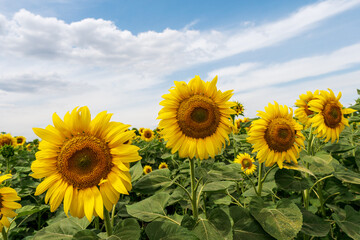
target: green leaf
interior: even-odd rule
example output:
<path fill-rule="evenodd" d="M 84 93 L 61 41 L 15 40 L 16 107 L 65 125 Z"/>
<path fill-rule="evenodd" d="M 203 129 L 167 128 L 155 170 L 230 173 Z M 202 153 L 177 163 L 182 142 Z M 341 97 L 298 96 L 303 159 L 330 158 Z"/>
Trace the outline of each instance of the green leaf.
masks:
<path fill-rule="evenodd" d="M 335 170 L 334 165 L 336 165 L 336 160 L 334 160 L 330 154 L 322 152 L 318 152 L 315 156 L 306 155 L 301 157 L 302 160 L 310 164 L 309 169 L 312 172 L 316 175 L 327 175 L 333 173 Z"/>
<path fill-rule="evenodd" d="M 197 236 L 191 232 L 187 229 L 177 224 L 171 222 L 165 221 L 154 221 L 147 225 L 145 231 L 150 240 L 181 240 L 185 239 L 194 240 L 198 240 Z"/>
<path fill-rule="evenodd" d="M 272 236 L 277 239 L 289 240 L 295 238 L 297 234 L 301 229 L 302 223 L 302 216 L 301 212 L 297 206 L 288 199 L 282 199 L 275 205 L 271 203 L 265 203 L 262 199 L 258 197 L 254 197 L 249 204 L 250 208 L 250 212 L 254 217 L 260 224 L 266 232 Z"/>
<path fill-rule="evenodd" d="M 142 161 L 139 161 L 131 167 L 129 171 L 131 175 L 131 179 L 132 183 L 133 183 L 140 178 L 143 174 L 143 168 L 141 162 Z"/>
<path fill-rule="evenodd" d="M 203 189 L 203 192 L 215 192 L 224 191 L 230 187 L 230 186 L 234 187 L 235 185 L 235 183 L 231 181 L 216 181 L 214 182 L 206 183 Z"/>
<path fill-rule="evenodd" d="M 211 211 L 208 219 L 206 219 L 200 216 L 198 221 L 197 224 L 193 230 L 193 231 L 198 238 L 202 240 L 211 240 L 228 239 L 232 239 L 231 236 L 231 223 L 228 215 L 222 210 L 218 208 L 217 208 L 212 211 Z"/>
<path fill-rule="evenodd" d="M 84 230 L 82 230 L 78 232 L 73 236 L 72 240 L 96 240 L 100 239 L 93 231 L 86 229 Z"/>
<path fill-rule="evenodd" d="M 39 212 L 45 209 L 49 209 L 49 206 L 47 205 L 36 206 L 34 205 L 26 205 L 22 207 L 21 208 L 16 210 L 17 215 L 18 213 L 17 217 L 20 217 L 34 214 L 35 213 Z"/>
<path fill-rule="evenodd" d="M 348 123 L 350 124 L 354 122 L 360 122 L 360 115 L 356 115 L 358 116 L 353 116 L 348 119 Z M 360 105 L 358 105 L 359 107 L 360 109 Z M 360 110 L 359 108 L 358 111 Z"/>
<path fill-rule="evenodd" d="M 34 240 L 65 240 L 72 239 L 74 234 L 75 234 L 80 231 L 86 229 L 86 227 L 90 224 L 86 217 L 80 219 L 73 217 L 69 217 L 56 222 L 54 222 L 50 225 L 37 232 L 35 236 L 34 235 Z"/>
<path fill-rule="evenodd" d="M 355 184 L 360 184 L 360 174 L 358 173 L 356 173 L 346 168 L 341 165 L 340 165 L 336 167 L 336 171 L 334 172 L 334 176 L 340 180 L 344 182 Z"/>
<path fill-rule="evenodd" d="M 303 217 L 303 225 L 301 231 L 303 233 L 310 236 L 320 237 L 324 237 L 328 234 L 330 230 L 330 226 L 329 222 L 325 222 L 323 219 L 308 211 L 304 209 L 301 209 L 301 210 Z"/>
<path fill-rule="evenodd" d="M 133 218 L 126 218 L 128 219 L 120 220 L 114 228 L 113 230 L 113 234 L 119 238 L 117 239 L 124 240 L 137 240 L 140 238 L 141 232 L 139 224 L 137 220 Z"/>
<path fill-rule="evenodd" d="M 170 196 L 168 193 L 158 193 L 154 195 L 139 202 L 135 203 L 131 205 L 127 205 L 126 207 L 128 214 L 139 219 L 143 221 L 148 222 L 152 221 L 159 217 L 164 218 L 168 218 L 166 215 L 164 208 L 165 208 Z"/>
<path fill-rule="evenodd" d="M 260 225 L 249 213 L 248 209 L 243 208 L 236 206 L 232 206 L 234 207 L 230 207 L 230 214 L 232 218 L 234 223 L 233 228 L 233 232 L 234 230 L 233 236 L 234 240 L 248 239 L 255 240 L 265 240 L 274 239 L 264 231 Z"/>
<path fill-rule="evenodd" d="M 283 166 L 285 169 L 289 169 L 301 172 L 307 173 L 315 177 L 314 172 L 313 174 L 310 170 L 303 166 L 299 163 L 300 164 L 296 164 L 288 163 L 284 162 L 283 165 Z"/>
<path fill-rule="evenodd" d="M 355 148 L 356 146 L 347 145 L 338 143 L 336 143 L 326 146 L 323 147 L 323 150 L 333 153 L 343 153 L 351 150 Z"/>
<path fill-rule="evenodd" d="M 219 163 L 215 164 L 214 164 L 213 168 L 208 172 L 208 174 L 204 180 L 213 181 L 218 181 L 219 179 L 223 180 L 232 181 L 240 181 L 242 180 L 241 171 L 241 165 L 239 164 L 230 164 L 226 165 L 223 163 L 220 164 Z"/>
<path fill-rule="evenodd" d="M 157 170 L 153 171 L 139 179 L 133 186 L 133 191 L 146 194 L 152 194 L 158 190 L 162 188 L 168 187 L 172 185 L 173 181 L 170 177 L 170 170 L 168 169 L 160 169 L 162 170 Z"/>
<path fill-rule="evenodd" d="M 335 211 L 332 215 L 332 217 L 343 231 L 350 237 L 356 240 L 360 240 L 360 213 L 354 210 L 351 206 L 347 205 L 345 206 L 345 210 L 344 210 L 332 205 L 326 205 L 331 208 Z"/>
<path fill-rule="evenodd" d="M 275 177 L 275 181 L 279 188 L 286 190 L 295 191 L 301 191 L 310 188 L 308 181 L 304 178 L 295 178 L 294 175 L 294 170 L 280 169 L 276 172 Z"/>

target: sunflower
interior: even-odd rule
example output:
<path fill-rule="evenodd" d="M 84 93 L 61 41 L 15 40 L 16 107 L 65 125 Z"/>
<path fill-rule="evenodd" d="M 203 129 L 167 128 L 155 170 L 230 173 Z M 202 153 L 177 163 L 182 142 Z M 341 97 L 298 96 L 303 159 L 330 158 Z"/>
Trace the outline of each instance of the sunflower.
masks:
<path fill-rule="evenodd" d="M 260 163 L 265 162 L 265 166 L 271 166 L 276 162 L 281 169 L 283 166 L 284 161 L 297 163 L 297 159 L 300 151 L 300 147 L 304 145 L 304 137 L 300 131 L 304 128 L 293 119 L 293 111 L 290 107 L 290 113 L 288 112 L 289 108 L 285 105 L 280 107 L 276 101 L 274 105 L 270 104 L 265 108 L 265 112 L 259 110 L 257 115 L 260 119 L 253 121 L 252 124 L 247 141 L 253 145 L 253 152 L 258 152 L 257 157 Z"/>
<path fill-rule="evenodd" d="M 227 101 L 233 96 L 232 90 L 224 92 L 218 91 L 216 86 L 217 80 L 217 76 L 210 82 L 204 82 L 199 76 L 195 76 L 189 83 L 175 81 L 175 86 L 169 90 L 171 94 L 166 94 L 162 96 L 165 100 L 159 103 L 163 106 L 159 113 L 158 119 L 161 119 L 159 126 L 162 130 L 163 136 L 167 142 L 166 146 L 171 149 L 172 154 L 178 151 L 181 158 L 189 157 L 193 159 L 195 155 L 198 159 L 207 159 L 209 155 L 213 158 L 220 152 L 226 140 L 230 140 L 227 135 L 231 133 L 233 126 L 229 116 L 236 113 L 232 108 L 235 103 Z"/>
<path fill-rule="evenodd" d="M 160 169 L 168 168 L 168 166 L 165 162 L 161 162 L 159 166 L 159 170 Z"/>
<path fill-rule="evenodd" d="M 32 151 L 33 146 L 29 143 L 29 144 L 26 145 L 27 152 L 28 150 L 29 152 Z"/>
<path fill-rule="evenodd" d="M 129 126 L 118 122 L 110 122 L 111 115 L 104 111 L 100 113 L 91 121 L 90 110 L 86 107 L 76 108 L 70 113 L 66 113 L 64 121 L 54 112 L 53 117 L 54 127 L 50 125 L 44 129 L 38 128 L 33 128 L 35 134 L 42 138 L 39 146 L 39 150 L 36 154 L 36 160 L 30 165 L 33 172 L 32 177 L 39 179 L 46 177 L 37 187 L 35 195 L 39 195 L 47 191 L 45 198 L 45 203 L 49 202 L 51 212 L 55 211 L 63 201 L 64 211 L 67 215 L 69 210 L 72 216 L 80 218 L 86 217 L 90 222 L 93 215 L 103 218 L 103 206 L 110 212 L 113 205 L 117 203 L 120 194 L 127 194 L 131 187 L 131 177 L 129 171 L 129 163 L 137 161 L 141 159 L 138 153 L 139 147 L 124 143 L 135 135 L 134 131 L 126 131 Z"/>
<path fill-rule="evenodd" d="M 154 138 L 154 133 L 151 129 L 145 128 L 142 133 L 141 135 L 141 139 L 146 141 L 149 142 L 153 140 Z"/>
<path fill-rule="evenodd" d="M 241 165 L 241 169 L 248 175 L 253 174 L 256 169 L 256 165 L 252 163 L 255 161 L 254 160 L 249 154 L 245 153 L 243 154 L 239 154 L 235 160 L 233 161 L 236 163 L 242 164 Z"/>
<path fill-rule="evenodd" d="M 145 165 L 143 169 L 143 171 L 145 175 L 151 172 L 152 172 L 152 167 L 148 165 Z"/>
<path fill-rule="evenodd" d="M 236 120 L 235 119 L 235 123 L 236 131 L 240 133 L 243 131 L 241 131 L 242 127 L 242 123 L 245 123 L 250 121 L 250 119 L 246 117 L 242 118 L 244 119 L 240 119 L 240 118 Z M 250 127 L 245 127 L 244 129 L 247 131 L 249 131 Z"/>
<path fill-rule="evenodd" d="M 139 133 L 142 134 L 145 128 L 141 127 L 140 129 L 139 127 Z"/>
<path fill-rule="evenodd" d="M 9 134 L 1 134 L 0 137 L 0 147 L 4 146 L 5 145 L 15 145 L 16 147 L 16 139 L 11 136 L 11 134 L 7 133 Z"/>
<path fill-rule="evenodd" d="M 15 138 L 16 142 L 16 146 L 23 146 L 25 144 L 26 140 L 26 138 L 22 136 L 16 136 Z"/>
<path fill-rule="evenodd" d="M 17 195 L 17 193 L 13 188 L 7 187 L 0 187 L 0 231 L 2 230 L 4 226 L 8 228 L 10 227 L 10 223 L 8 219 L 8 218 L 12 218 L 16 216 L 17 214 L 12 210 L 21 208 L 21 205 L 14 201 L 18 201 L 22 199 Z M 5 180 L 6 180 L 11 178 L 11 174 L 8 174 L 0 176 L 0 184 Z"/>
<path fill-rule="evenodd" d="M 244 113 L 244 108 L 243 104 L 239 103 L 241 102 L 235 101 L 234 102 L 234 106 L 232 108 L 235 112 L 235 114 L 236 116 L 241 115 Z"/>
<path fill-rule="evenodd" d="M 345 126 L 349 126 L 348 121 L 344 116 L 344 114 L 349 114 L 357 111 L 350 108 L 343 108 L 343 105 L 339 101 L 341 97 L 341 91 L 336 98 L 334 93 L 331 89 L 327 89 L 330 91 L 321 90 L 319 95 L 315 96 L 313 100 L 309 102 L 309 109 L 312 111 L 317 113 L 311 120 L 312 125 L 315 129 L 314 133 L 319 137 L 325 138 L 325 142 L 329 141 L 333 142 L 337 139 L 338 140 L 340 134 L 345 127 Z"/>
<path fill-rule="evenodd" d="M 298 99 L 295 103 L 295 104 L 298 108 L 294 111 L 295 115 L 295 116 L 307 129 L 311 124 L 311 116 L 315 113 L 309 109 L 309 102 L 314 99 L 314 97 L 318 95 L 319 93 L 318 89 L 314 94 L 310 91 L 306 91 L 308 92 L 306 94 L 302 94 L 298 97 L 301 99 Z"/>

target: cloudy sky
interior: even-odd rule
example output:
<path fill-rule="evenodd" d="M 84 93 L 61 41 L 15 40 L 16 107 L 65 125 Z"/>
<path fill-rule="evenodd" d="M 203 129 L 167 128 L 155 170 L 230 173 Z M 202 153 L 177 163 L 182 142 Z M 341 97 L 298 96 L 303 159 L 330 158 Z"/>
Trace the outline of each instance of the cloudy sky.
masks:
<path fill-rule="evenodd" d="M 36 137 L 32 131 L 33 127 L 45 127 L 50 124 L 53 111 L 62 116 L 75 107 L 85 105 L 89 107 L 93 117 L 103 109 L 114 114 L 112 119 L 138 127 L 156 128 L 158 122 L 156 119 L 162 95 L 167 93 L 174 81 L 188 81 L 197 74 L 204 80 L 210 80 L 218 74 L 218 88 L 224 91 L 234 89 L 233 99 L 244 103 L 246 116 L 255 117 L 257 110 L 263 110 L 268 103 L 273 101 L 292 106 L 300 94 L 318 89 L 332 88 L 335 93 L 341 91 L 343 95 L 341 102 L 346 106 L 351 105 L 357 97 L 356 88 L 360 88 L 360 0 L 298 0 L 294 1 L 282 0 L 223 1 L 161 0 L 118 1 L 114 0 L 0 0 L 0 130 L 32 139 Z"/>

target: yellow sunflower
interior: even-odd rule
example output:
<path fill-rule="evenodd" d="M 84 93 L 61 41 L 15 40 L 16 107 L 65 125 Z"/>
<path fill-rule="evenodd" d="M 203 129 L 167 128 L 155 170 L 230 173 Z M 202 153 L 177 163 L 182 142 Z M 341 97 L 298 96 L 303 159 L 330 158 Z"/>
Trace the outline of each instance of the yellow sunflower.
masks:
<path fill-rule="evenodd" d="M 298 97 L 301 99 L 298 99 L 295 103 L 295 104 L 298 108 L 294 111 L 296 119 L 297 118 L 307 129 L 311 124 L 311 117 L 308 117 L 314 114 L 314 112 L 309 109 L 309 102 L 314 99 L 314 97 L 318 95 L 319 93 L 318 89 L 314 94 L 310 91 L 306 91 L 308 92 L 306 94 L 302 94 Z"/>
<path fill-rule="evenodd" d="M 216 86 L 217 80 L 217 76 L 210 82 L 204 82 L 199 76 L 195 76 L 189 83 L 175 81 L 175 86 L 169 90 L 171 94 L 166 94 L 162 96 L 165 100 L 159 103 L 163 106 L 159 113 L 158 119 L 161 119 L 159 126 L 162 130 L 163 136 L 167 142 L 166 146 L 171 149 L 172 154 L 178 151 L 181 158 L 191 157 L 195 156 L 200 159 L 207 159 L 210 155 L 213 159 L 220 151 L 225 143 L 225 139 L 229 141 L 228 134 L 231 133 L 233 126 L 229 116 L 236 113 L 232 108 L 235 103 L 227 101 L 233 96 L 232 90 L 224 92 L 218 91 Z"/>
<path fill-rule="evenodd" d="M 293 119 L 293 111 L 290 107 L 290 113 L 288 112 L 289 108 L 285 105 L 280 107 L 276 101 L 274 105 L 270 104 L 265 108 L 265 112 L 259 110 L 257 115 L 260 119 L 253 121 L 252 124 L 247 141 L 253 145 L 253 152 L 258 152 L 257 157 L 260 163 L 265 162 L 265 166 L 271 166 L 276 163 L 282 169 L 284 161 L 297 163 L 297 159 L 300 151 L 300 147 L 304 145 L 304 137 L 300 131 L 304 128 Z"/>
<path fill-rule="evenodd" d="M 142 133 L 141 135 L 141 139 L 146 141 L 149 142 L 153 140 L 154 138 L 154 133 L 151 129 L 145 128 Z"/>
<path fill-rule="evenodd" d="M 234 102 L 235 105 L 231 108 L 235 111 L 235 115 L 237 115 L 235 116 L 242 115 L 244 111 L 244 107 L 243 104 L 239 103 L 241 102 L 235 101 Z"/>
<path fill-rule="evenodd" d="M 33 128 L 35 134 L 42 138 L 39 146 L 39 150 L 36 154 L 36 160 L 30 165 L 33 172 L 32 177 L 39 179 L 45 178 L 37 187 L 35 195 L 39 195 L 47 191 L 45 198 L 45 203 L 49 202 L 51 212 L 55 211 L 63 201 L 64 211 L 67 215 L 69 210 L 71 215 L 81 218 L 85 215 L 90 222 L 93 215 L 103 218 L 103 207 L 110 211 L 113 205 L 117 203 L 120 194 L 127 194 L 131 187 L 131 177 L 129 171 L 129 163 L 137 161 L 141 159 L 138 153 L 139 147 L 123 143 L 133 138 L 135 131 L 126 131 L 129 126 L 118 122 L 110 122 L 111 115 L 104 111 L 100 113 L 91 121 L 90 110 L 86 107 L 76 108 L 70 113 L 66 113 L 64 121 L 54 112 L 53 117 L 54 127 L 50 125 L 44 129 L 38 128 Z"/>
<path fill-rule="evenodd" d="M 143 169 L 143 171 L 145 175 L 151 172 L 152 172 L 152 167 L 148 165 L 145 165 Z"/>
<path fill-rule="evenodd" d="M 240 119 L 240 118 L 236 120 L 235 119 L 235 123 L 236 131 L 239 132 L 240 132 L 242 123 L 245 123 L 250 121 L 250 119 L 246 117 L 242 118 L 244 119 Z M 249 131 L 250 127 L 245 127 L 247 128 L 243 128 L 247 131 Z"/>
<path fill-rule="evenodd" d="M 14 202 L 22 199 L 17 195 L 17 193 L 13 188 L 7 187 L 0 187 L 0 231 L 2 230 L 4 226 L 8 228 L 10 227 L 10 223 L 8 219 L 8 218 L 12 218 L 16 216 L 17 214 L 12 210 L 21 208 L 21 204 Z M 5 180 L 9 179 L 11 178 L 11 174 L 8 174 L 0 176 L 0 184 Z"/>
<path fill-rule="evenodd" d="M 311 120 L 312 125 L 315 129 L 314 134 L 317 134 L 317 136 L 326 139 L 323 141 L 328 142 L 330 139 L 333 143 L 336 139 L 338 140 L 340 134 L 345 127 L 345 126 L 349 126 L 348 121 L 344 116 L 344 114 L 349 114 L 356 111 L 350 108 L 343 108 L 343 105 L 339 101 L 341 97 L 341 91 L 336 98 L 334 93 L 331 89 L 327 89 L 330 91 L 321 90 L 319 95 L 316 95 L 314 99 L 309 102 L 309 109 L 312 111 L 317 113 Z"/>
<path fill-rule="evenodd" d="M 254 160 L 249 154 L 245 153 L 243 154 L 238 154 L 237 158 L 233 161 L 236 163 L 242 164 L 241 165 L 241 169 L 248 175 L 253 174 L 256 169 L 257 168 L 255 164 L 253 164 Z"/>
<path fill-rule="evenodd" d="M 139 128 L 139 133 L 142 134 L 145 128 L 141 127 L 143 128 Z"/>
<path fill-rule="evenodd" d="M 15 145 L 16 147 L 16 139 L 12 137 L 12 135 L 8 133 L 9 134 L 1 134 L 0 137 L 0 147 L 4 146 L 5 145 Z"/>
<path fill-rule="evenodd" d="M 160 169 L 168 168 L 168 166 L 165 162 L 161 162 L 159 166 L 159 170 Z"/>
<path fill-rule="evenodd" d="M 16 146 L 23 146 L 25 144 L 26 140 L 26 138 L 22 136 L 17 136 L 15 137 L 16 141 Z"/>

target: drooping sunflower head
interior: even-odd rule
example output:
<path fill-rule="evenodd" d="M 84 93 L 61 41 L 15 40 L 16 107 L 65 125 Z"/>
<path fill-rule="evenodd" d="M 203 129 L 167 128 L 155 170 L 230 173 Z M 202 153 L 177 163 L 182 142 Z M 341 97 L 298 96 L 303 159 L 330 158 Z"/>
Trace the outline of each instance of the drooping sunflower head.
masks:
<path fill-rule="evenodd" d="M 39 146 L 39 150 L 36 154 L 36 160 L 30 165 L 33 172 L 32 177 L 37 178 L 45 178 L 37 187 L 35 195 L 39 195 L 46 191 L 45 202 L 50 204 L 50 210 L 55 211 L 63 201 L 66 215 L 70 209 L 70 215 L 81 218 L 86 216 L 90 222 L 93 215 L 103 218 L 103 207 L 110 211 L 119 198 L 119 194 L 127 194 L 131 187 L 131 177 L 129 171 L 129 163 L 142 159 L 138 153 L 139 147 L 124 143 L 132 139 L 135 133 L 127 130 L 130 126 L 117 122 L 110 122 L 111 115 L 104 111 L 91 120 L 90 110 L 86 107 L 81 107 L 67 113 L 63 120 L 54 112 L 53 117 L 54 127 L 50 125 L 44 129 L 34 127 L 35 134 L 42 138 Z"/>
<path fill-rule="evenodd" d="M 152 167 L 148 165 L 145 165 L 143 169 L 143 171 L 145 175 L 151 172 L 152 172 Z"/>
<path fill-rule="evenodd" d="M 253 144 L 253 152 L 257 152 L 257 157 L 260 163 L 265 162 L 265 166 L 271 166 L 276 163 L 281 169 L 284 161 L 297 163 L 297 159 L 301 148 L 304 144 L 304 137 L 300 131 L 304 128 L 293 119 L 293 111 L 290 107 L 290 114 L 287 105 L 281 106 L 276 101 L 274 105 L 270 104 L 265 108 L 265 112 L 259 110 L 257 115 L 261 118 L 260 119 L 253 121 L 249 133 L 247 141 Z"/>
<path fill-rule="evenodd" d="M 319 95 L 319 91 L 317 89 L 314 94 L 310 91 L 306 91 L 308 92 L 306 94 L 302 94 L 298 97 L 301 99 L 298 99 L 295 103 L 295 104 L 298 108 L 295 111 L 295 116 L 307 129 L 311 124 L 311 117 L 313 116 L 314 112 L 309 109 L 309 102 L 315 98 L 315 96 Z"/>
<path fill-rule="evenodd" d="M 16 146 L 23 146 L 25 144 L 26 140 L 26 138 L 22 136 L 17 136 L 15 137 L 16 141 Z"/>
<path fill-rule="evenodd" d="M 18 214 L 12 210 L 21 208 L 21 205 L 14 201 L 18 201 L 22 199 L 17 195 L 17 193 L 13 188 L 9 187 L 0 187 L 0 231 L 2 230 L 5 225 L 8 229 L 10 227 L 10 223 L 8 219 L 8 218 L 12 218 L 16 216 Z M 0 176 L 0 184 L 5 180 L 9 179 L 11 178 L 11 174 L 8 174 Z"/>
<path fill-rule="evenodd" d="M 235 105 L 231 108 L 235 111 L 235 114 L 236 116 L 243 115 L 244 111 L 244 107 L 243 104 L 239 103 L 241 102 L 235 101 L 234 102 Z"/>
<path fill-rule="evenodd" d="M 159 166 L 159 170 L 160 169 L 168 168 L 168 166 L 165 162 L 161 162 Z"/>
<path fill-rule="evenodd" d="M 356 111 L 350 108 L 343 108 L 343 106 L 339 101 L 341 97 L 341 91 L 336 98 L 334 93 L 331 89 L 327 89 L 330 91 L 321 90 L 319 95 L 315 96 L 313 100 L 309 102 L 310 110 L 317 113 L 311 120 L 312 126 L 316 128 L 314 132 L 317 136 L 326 139 L 323 141 L 328 142 L 330 139 L 333 143 L 336 139 L 338 140 L 340 134 L 345 127 L 345 126 L 349 126 L 348 121 L 344 116 L 344 114 L 349 114 Z"/>
<path fill-rule="evenodd" d="M 232 108 L 234 103 L 228 101 L 232 95 L 232 90 L 222 92 L 216 88 L 217 76 L 210 82 L 204 82 L 199 76 L 195 76 L 188 84 L 184 82 L 175 82 L 175 87 L 169 89 L 170 93 L 162 96 L 165 100 L 159 103 L 163 106 L 159 113 L 158 119 L 161 119 L 159 127 L 163 128 L 162 132 L 168 148 L 172 148 L 172 153 L 178 152 L 181 158 L 189 157 L 192 158 L 207 159 L 209 156 L 213 158 L 218 154 L 225 143 L 225 140 L 229 140 L 228 135 L 231 133 L 233 126 L 229 116 L 236 113 Z"/>
<path fill-rule="evenodd" d="M 13 136 L 9 133 L 5 134 L 1 134 L 0 137 L 0 147 L 4 146 L 5 145 L 12 145 L 16 146 L 16 139 L 12 137 Z"/>
<path fill-rule="evenodd" d="M 153 140 L 155 135 L 153 131 L 151 129 L 147 128 L 145 128 L 142 133 L 141 135 L 141 139 L 145 140 L 145 141 L 149 142 Z"/>
<path fill-rule="evenodd" d="M 253 174 L 257 167 L 256 166 L 254 163 L 254 158 L 253 158 L 248 154 L 247 153 L 241 154 L 240 152 L 234 161 L 236 163 L 242 164 L 241 165 L 241 169 L 248 175 Z"/>
<path fill-rule="evenodd" d="M 142 134 L 145 128 L 141 127 L 140 129 L 139 127 L 139 133 Z"/>

